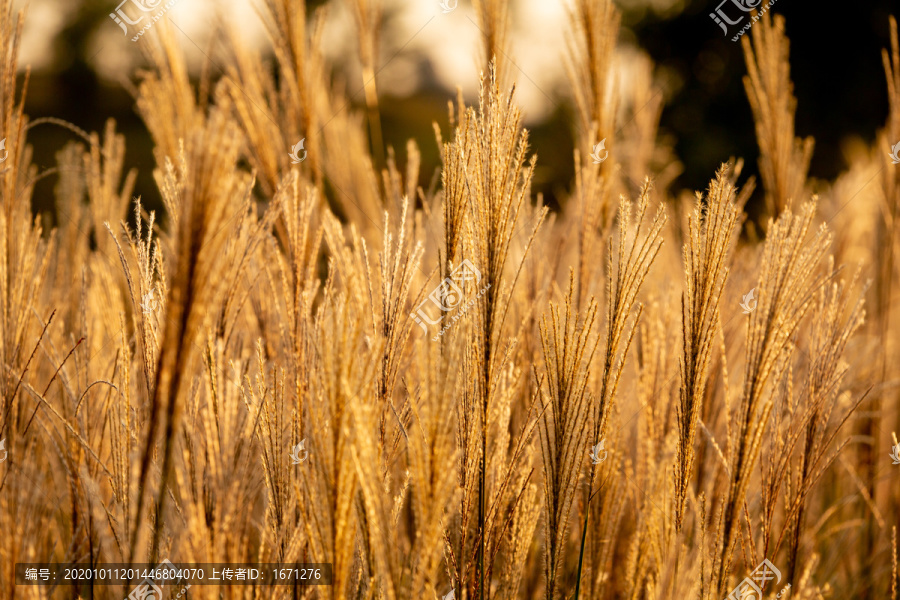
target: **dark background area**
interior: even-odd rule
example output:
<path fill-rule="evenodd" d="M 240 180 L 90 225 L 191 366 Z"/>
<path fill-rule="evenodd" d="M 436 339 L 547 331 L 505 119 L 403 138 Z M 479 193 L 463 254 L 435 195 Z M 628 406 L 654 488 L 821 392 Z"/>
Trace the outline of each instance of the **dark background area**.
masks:
<path fill-rule="evenodd" d="M 886 0 L 857 3 L 813 4 L 796 0 L 778 0 L 769 11 L 784 16 L 791 45 L 791 73 L 797 98 L 796 135 L 816 138 L 809 177 L 831 181 L 846 167 L 841 146 L 854 136 L 871 144 L 887 118 L 886 86 L 880 50 L 889 46 L 889 13 L 900 14 L 899 2 Z M 674 189 L 704 190 L 718 165 L 732 156 L 746 159 L 745 175 L 757 175 L 757 151 L 752 115 L 741 81 L 746 72 L 740 43 L 725 37 L 709 15 L 719 2 L 693 0 L 675 17 L 664 19 L 650 12 L 623 9 L 621 39 L 633 41 L 650 54 L 660 72 L 664 71 L 681 83 L 673 96 L 666 99 L 659 134 L 674 137 L 676 153 L 684 167 Z M 112 26 L 108 15 L 115 5 L 107 0 L 86 0 L 71 13 L 64 29 L 53 41 L 54 59 L 51 67 L 32 72 L 26 99 L 26 113 L 33 119 L 48 116 L 64 119 L 87 131 L 102 131 L 108 118 L 115 118 L 119 132 L 127 137 L 126 169 L 139 169 L 135 192 L 150 210 L 162 207 L 151 172 L 154 166 L 149 135 L 135 111 L 133 98 L 121 84 L 104 81 L 93 71 L 90 40 L 98 27 Z M 438 86 L 425 59 L 418 66 L 427 83 L 413 96 L 404 98 L 381 97 L 382 123 L 386 143 L 395 147 L 400 161 L 405 161 L 405 139 L 415 137 L 422 152 L 421 185 L 428 186 L 439 163 L 431 123 L 436 120 L 447 131 L 447 101 L 455 97 L 455 91 Z M 538 162 L 534 191 L 543 193 L 552 207 L 572 184 L 573 113 L 564 90 L 554 91 L 558 104 L 550 118 L 538 123 L 527 123 Z M 55 166 L 55 155 L 68 140 L 77 139 L 70 131 L 51 125 L 40 125 L 28 132 L 39 172 Z M 36 211 L 52 211 L 52 194 L 56 179 L 51 175 L 35 186 L 34 201 Z M 361 92 L 352 98 L 357 106 L 363 101 Z M 758 188 L 749 208 L 761 198 Z M 307 2 L 310 11 L 322 2 Z M 360 86 L 348 85 L 350 95 Z M 471 10 L 464 0 L 459 8 Z M 345 60 L 356 61 L 355 53 Z M 214 65 L 212 73 L 222 74 Z"/>

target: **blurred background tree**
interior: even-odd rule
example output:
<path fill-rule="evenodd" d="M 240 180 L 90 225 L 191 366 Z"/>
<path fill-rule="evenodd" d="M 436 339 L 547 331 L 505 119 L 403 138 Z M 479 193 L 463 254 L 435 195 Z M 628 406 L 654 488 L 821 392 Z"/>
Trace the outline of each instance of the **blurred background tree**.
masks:
<path fill-rule="evenodd" d="M 674 189 L 703 190 L 719 164 L 732 156 L 746 159 L 745 175 L 757 174 L 757 149 L 751 112 L 741 81 L 746 72 L 740 45 L 730 40 L 709 17 L 717 4 L 711 0 L 623 0 L 617 3 L 622 13 L 621 45 L 643 49 L 653 60 L 666 96 L 659 134 L 671 139 L 683 168 Z M 26 46 L 20 63 L 33 65 L 25 109 L 32 119 L 47 116 L 62 118 L 87 131 L 101 131 L 107 118 L 114 118 L 127 140 L 126 167 L 140 170 L 135 191 L 152 210 L 162 206 L 151 174 L 154 165 L 148 133 L 135 112 L 128 85 L 142 59 L 140 44 L 126 40 L 108 15 L 116 9 L 115 0 L 32 0 L 26 25 Z M 861 5 L 839 5 L 832 11 L 791 0 L 778 0 L 770 10 L 785 17 L 791 45 L 791 71 L 798 103 L 796 125 L 798 137 L 815 136 L 810 178 L 832 180 L 846 165 L 845 155 L 863 143 L 871 143 L 887 115 L 886 89 L 879 52 L 889 46 L 888 15 L 897 2 L 874 0 Z M 438 0 L 412 3 L 387 1 L 381 44 L 379 83 L 381 116 L 385 145 L 393 146 L 403 163 L 407 138 L 415 138 L 423 155 L 422 185 L 428 186 L 439 161 L 431 123 L 448 128 L 447 103 L 456 92 L 440 63 L 449 60 L 475 65 L 472 47 L 461 41 L 453 53 L 438 45 L 432 33 L 438 28 L 451 28 L 449 38 L 473 35 L 474 23 L 466 17 L 472 10 L 469 0 L 461 0 L 457 10 L 442 22 Z M 534 188 L 554 207 L 572 183 L 573 114 L 561 61 L 555 75 L 519 56 L 517 48 L 561 58 L 564 48 L 559 42 L 564 31 L 536 39 L 533 32 L 545 25 L 547 11 L 557 11 L 565 25 L 565 2 L 512 0 L 510 6 L 513 40 L 511 72 L 520 88 L 533 148 L 539 159 Z M 342 0 L 336 0 L 328 7 L 335 34 L 326 36 L 329 56 L 356 109 L 365 110 L 354 36 L 346 34 L 353 21 Z M 208 47 L 208 35 L 217 19 L 211 4 L 198 0 L 182 0 L 166 14 L 200 62 Z M 28 133 L 40 171 L 54 167 L 56 153 L 75 135 L 62 128 L 42 124 Z M 35 210 L 48 212 L 54 177 L 47 177 L 35 186 Z M 252 0 L 232 0 L 218 7 L 228 16 L 236 5 L 252 13 Z M 457 81 L 472 100 L 478 80 Z M 752 213 L 762 197 L 759 189 L 747 207 Z M 310 0 L 305 9 L 311 13 L 325 2 Z M 219 78 L 213 42 L 212 73 Z"/>

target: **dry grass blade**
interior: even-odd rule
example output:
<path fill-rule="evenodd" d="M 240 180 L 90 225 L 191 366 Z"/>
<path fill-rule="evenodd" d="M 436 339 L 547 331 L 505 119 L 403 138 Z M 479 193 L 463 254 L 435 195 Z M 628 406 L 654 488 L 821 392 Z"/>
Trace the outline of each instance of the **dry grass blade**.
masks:
<path fill-rule="evenodd" d="M 783 16 L 776 16 L 773 21 L 770 12 L 765 12 L 749 38 L 743 38 L 742 42 L 748 74 L 743 80 L 754 116 L 757 138 L 760 148 L 760 172 L 765 189 L 767 206 L 771 215 L 777 216 L 803 198 L 807 173 L 813 149 L 813 138 L 801 139 L 794 137 L 794 119 L 797 99 L 793 96 L 788 57 L 789 43 L 786 36 Z"/>
<path fill-rule="evenodd" d="M 614 410 L 617 390 L 642 307 L 637 303 L 637 296 L 662 245 L 662 232 L 666 219 L 664 207 L 660 205 L 648 228 L 644 231 L 646 212 L 649 205 L 650 182 L 646 179 L 635 207 L 622 196 L 618 213 L 619 222 L 617 241 L 610 237 L 608 254 L 606 295 L 607 301 L 606 335 L 601 337 L 603 363 L 599 378 L 599 388 L 595 394 L 596 401 L 591 408 L 592 440 L 599 441 L 604 439 L 607 433 L 607 425 Z M 584 505 L 584 517 L 576 583 L 575 598 L 580 598 L 581 579 L 585 563 L 585 550 L 592 499 L 597 492 L 594 488 L 597 471 L 596 463 L 592 462 Z"/>
<path fill-rule="evenodd" d="M 761 266 L 758 287 L 758 305 L 748 319 L 747 351 L 743 387 L 730 435 L 729 471 L 730 481 L 725 503 L 720 517 L 723 529 L 719 539 L 714 571 L 717 578 L 716 595 L 724 591 L 732 553 L 738 534 L 740 513 L 774 402 L 774 397 L 766 387 L 778 380 L 787 367 L 794 339 L 801 320 L 812 306 L 813 293 L 822 284 L 822 278 L 815 273 L 832 238 L 824 226 L 811 238 L 807 238 L 816 207 L 814 200 L 805 204 L 796 217 L 787 209 L 778 220 L 770 225 Z"/>
<path fill-rule="evenodd" d="M 583 315 L 573 314 L 574 292 L 574 272 L 570 276 L 569 291 L 565 299 L 564 315 L 560 315 L 560 306 L 552 302 L 541 323 L 541 337 L 546 373 L 546 391 L 542 389 L 542 402 L 546 407 L 539 427 L 544 468 L 545 524 L 547 542 L 544 554 L 544 567 L 547 584 L 545 594 L 547 600 L 566 596 L 566 592 L 558 589 L 567 548 L 569 518 L 576 494 L 590 422 L 589 368 L 598 342 L 592 330 L 598 304 L 592 300 Z"/>
<path fill-rule="evenodd" d="M 730 254 L 739 221 L 739 214 L 733 202 L 735 191 L 726 179 L 727 168 L 722 166 L 711 184 L 706 198 L 698 194 L 697 201 L 689 223 L 690 239 L 684 248 L 685 282 L 682 305 L 683 354 L 681 360 L 681 383 L 677 417 L 679 438 L 675 466 L 675 528 L 679 533 L 683 526 L 686 501 L 695 458 L 694 440 L 708 381 L 715 330 L 720 326 L 719 303 L 727 280 Z"/>

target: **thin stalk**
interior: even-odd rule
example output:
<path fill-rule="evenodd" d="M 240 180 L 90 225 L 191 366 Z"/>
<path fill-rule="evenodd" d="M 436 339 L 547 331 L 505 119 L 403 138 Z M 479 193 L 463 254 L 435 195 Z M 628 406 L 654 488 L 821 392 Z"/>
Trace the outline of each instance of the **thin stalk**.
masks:
<path fill-rule="evenodd" d="M 592 494 L 595 468 L 592 464 L 588 492 L 588 499 L 585 508 L 585 514 L 581 539 L 576 582 L 576 587 L 574 600 L 578 600 L 580 596 L 581 581 L 582 575 L 587 530 L 589 521 L 590 505 L 592 498 Z"/>
<path fill-rule="evenodd" d="M 374 70 L 372 65 L 367 65 L 363 67 L 363 73 L 365 96 L 368 112 L 368 117 L 373 154 L 373 158 L 377 169 L 385 165 L 384 146 L 380 120 L 380 112 Z"/>
<path fill-rule="evenodd" d="M 484 576 L 484 560 L 486 539 L 485 524 L 486 476 L 486 453 L 487 421 L 490 389 L 491 331 L 492 304 L 489 297 L 488 306 L 486 311 L 485 330 L 488 335 L 484 348 L 483 383 L 482 423 L 481 434 L 481 467 L 479 491 L 479 527 L 481 534 L 478 563 L 479 563 L 479 598 L 483 600 L 485 587 Z"/>
<path fill-rule="evenodd" d="M 481 469 L 479 489 L 479 527 L 481 540 L 478 554 L 479 576 L 479 599 L 484 600 L 484 563 L 485 541 L 484 523 L 485 505 L 485 472 L 486 436 L 484 430 L 485 418 L 486 416 L 484 408 L 482 414 L 482 428 Z"/>

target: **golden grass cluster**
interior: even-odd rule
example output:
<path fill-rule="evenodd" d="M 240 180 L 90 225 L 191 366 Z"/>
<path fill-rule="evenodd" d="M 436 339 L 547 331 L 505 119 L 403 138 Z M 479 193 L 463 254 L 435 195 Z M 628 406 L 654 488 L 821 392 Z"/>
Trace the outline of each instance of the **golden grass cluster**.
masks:
<path fill-rule="evenodd" d="M 518 73 L 508 55 L 506 2 L 475 1 L 484 70 L 477 105 L 450 103 L 450 129 L 435 126 L 443 167 L 428 190 L 419 187 L 419 139 L 406 147 L 405 164 L 382 145 L 376 75 L 383 8 L 377 0 L 351 1 L 358 30 L 366 107 L 353 109 L 322 56 L 322 13 L 307 21 L 303 0 L 260 0 L 271 60 L 246 47 L 235 23 L 220 36 L 223 44 L 199 81 L 191 81 L 175 32 L 162 20 L 139 44 L 152 68 L 137 74 L 136 105 L 152 137 L 164 217 L 146 211 L 124 162 L 125 141 L 111 122 L 101 136 L 52 119 L 29 120 L 22 110 L 27 79 L 16 75 L 23 16 L 0 2 L 0 128 L 9 153 L 0 176 L 0 430 L 8 456 L 0 465 L 0 598 L 122 598 L 125 587 L 16 587 L 15 563 L 326 562 L 333 564 L 333 587 L 193 586 L 187 598 L 432 599 L 454 592 L 457 599 L 722 599 L 766 557 L 783 573 L 763 591 L 792 598 L 896 598 L 900 470 L 888 457 L 900 426 L 897 297 L 900 201 L 900 169 L 886 154 L 900 138 L 900 52 L 895 21 L 884 59 L 890 114 L 876 144 L 847 156 L 849 169 L 814 195 L 806 178 L 813 142 L 795 138 L 788 44 L 782 19 L 765 16 L 743 40 L 747 94 L 755 119 L 767 221 L 751 227 L 742 211 L 754 187 L 740 160 L 724 160 L 703 194 L 670 189 L 679 164 L 656 134 L 663 98 L 646 57 L 630 64 L 633 87 L 620 89 L 619 14 L 610 0 L 574 0 L 566 61 L 576 119 L 575 178 L 560 211 L 549 211 L 530 188 L 536 163 L 511 86 Z M 40 123 L 66 126 L 78 139 L 60 150 L 52 174 L 31 164 L 27 130 Z M 33 184 L 54 174 L 57 228 L 44 227 L 31 211 Z M 308 158 L 294 165 L 287 153 L 303 137 Z M 595 165 L 589 149 L 604 138 L 609 159 Z M 430 292 L 442 282 L 452 292 L 438 309 Z M 289 453 L 303 440 L 309 458 L 294 465 Z M 453 278 L 464 265 L 477 268 L 477 277 Z M 604 461 L 589 454 L 602 440 Z"/>

